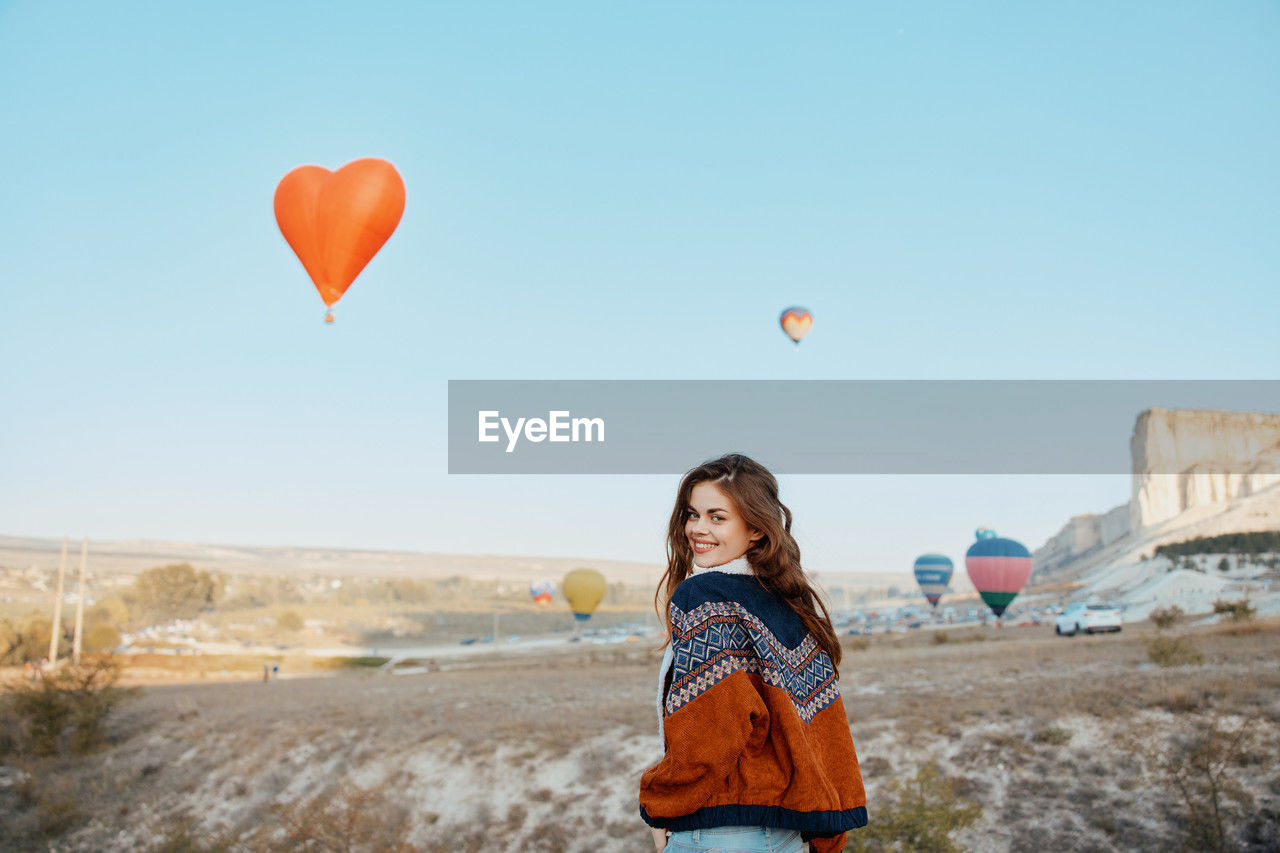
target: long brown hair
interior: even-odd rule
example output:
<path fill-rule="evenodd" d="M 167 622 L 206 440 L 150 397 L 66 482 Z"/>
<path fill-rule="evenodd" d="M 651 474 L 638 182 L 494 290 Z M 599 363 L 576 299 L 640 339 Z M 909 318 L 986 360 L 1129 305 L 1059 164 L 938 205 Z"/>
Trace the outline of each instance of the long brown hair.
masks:
<path fill-rule="evenodd" d="M 828 611 L 801 567 L 799 546 L 791 533 L 792 513 L 780 500 L 777 480 L 766 468 L 745 455 L 732 453 L 707 462 L 688 472 L 681 482 L 669 524 L 666 549 L 668 565 L 655 594 L 655 608 L 662 619 L 667 620 L 666 607 L 679 584 L 690 575 L 694 552 L 684 531 L 692 489 L 698 484 L 710 481 L 734 502 L 747 528 L 762 532 L 761 538 L 751 544 L 745 555 L 756 579 L 770 592 L 783 599 L 792 607 L 816 642 L 828 655 L 838 672 L 842 651 Z M 668 622 L 668 643 L 670 639 L 670 626 Z"/>

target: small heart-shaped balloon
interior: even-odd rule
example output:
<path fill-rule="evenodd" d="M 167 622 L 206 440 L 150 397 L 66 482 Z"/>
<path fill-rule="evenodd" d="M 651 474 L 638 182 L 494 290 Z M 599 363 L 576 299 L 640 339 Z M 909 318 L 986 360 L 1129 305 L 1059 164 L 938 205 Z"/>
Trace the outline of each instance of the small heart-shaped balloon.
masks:
<path fill-rule="evenodd" d="M 780 316 L 779 321 L 784 333 L 798 345 L 801 340 L 811 329 L 813 322 L 812 314 L 806 309 L 798 306 L 793 306 L 784 310 Z"/>
<path fill-rule="evenodd" d="M 400 175 L 389 162 L 373 157 L 353 161 L 334 172 L 318 166 L 302 166 L 291 171 L 280 182 L 274 195 L 274 211 L 280 230 L 312 279 L 326 306 L 334 305 L 395 230 L 401 218 L 405 203 L 405 188 Z"/>

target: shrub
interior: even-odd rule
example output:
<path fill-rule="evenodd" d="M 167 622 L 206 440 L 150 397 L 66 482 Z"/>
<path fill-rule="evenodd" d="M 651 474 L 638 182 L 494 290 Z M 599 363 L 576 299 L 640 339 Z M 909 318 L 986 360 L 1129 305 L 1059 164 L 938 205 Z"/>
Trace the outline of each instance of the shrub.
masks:
<path fill-rule="evenodd" d="M 1180 799 L 1183 807 L 1182 825 L 1188 850 L 1226 851 L 1236 849 L 1230 825 L 1242 819 L 1252 803 L 1252 799 L 1230 772 L 1230 767 L 1244 763 L 1249 759 L 1252 742 L 1252 730 L 1247 722 L 1232 731 L 1221 728 L 1217 721 L 1212 721 L 1193 736 L 1175 742 L 1174 747 L 1166 756 L 1163 766 L 1165 786 Z"/>
<path fill-rule="evenodd" d="M 1226 556 L 1222 557 L 1217 566 L 1218 571 L 1225 573 L 1229 571 L 1231 567 L 1229 559 Z"/>
<path fill-rule="evenodd" d="M 159 842 L 151 847 L 150 853 L 227 853 L 232 850 L 250 853 L 293 853 L 297 851 L 387 851 L 391 853 L 409 853 L 420 850 L 407 840 L 412 828 L 409 810 L 401 797 L 391 795 L 383 789 L 364 789 L 347 783 L 315 797 L 271 806 L 261 813 L 255 830 L 246 836 L 222 824 L 211 830 L 201 828 L 197 820 L 189 816 L 172 819 L 163 827 L 164 833 Z M 439 816 L 428 814 L 424 822 L 434 824 Z"/>
<path fill-rule="evenodd" d="M 32 812 L 27 820 L 15 821 L 15 835 L 30 844 L 38 839 L 61 835 L 84 818 L 77 800 L 76 793 L 68 779 L 47 780 L 34 773 L 28 772 L 23 775 L 14 788 L 20 803 Z"/>
<path fill-rule="evenodd" d="M 18 730 L 11 731 L 6 739 L 12 751 L 19 754 L 27 753 L 39 756 L 53 755 L 58 752 L 62 734 L 70 720 L 71 710 L 68 696 L 57 684 L 53 677 L 46 677 L 35 684 L 21 683 L 6 702 L 12 709 L 13 713 L 9 718 Z"/>
<path fill-rule="evenodd" d="M 120 674 L 118 665 L 105 656 L 88 658 L 81 666 L 67 666 L 33 684 L 23 680 L 12 685 L 3 702 L 4 707 L 0 717 L 6 724 L 0 743 L 8 752 L 41 756 L 55 755 L 61 751 L 64 734 L 69 731 L 71 752 L 78 755 L 93 751 L 103 743 L 105 721 L 110 712 L 136 691 L 115 686 Z"/>
<path fill-rule="evenodd" d="M 1203 656 L 1190 640 L 1185 637 L 1156 637 L 1148 642 L 1148 654 L 1150 661 L 1162 667 L 1169 667 L 1194 664 L 1200 664 L 1203 660 Z"/>
<path fill-rule="evenodd" d="M 946 853 L 963 850 L 950 837 L 953 832 L 971 825 L 981 818 L 982 808 L 959 794 L 957 781 L 944 776 L 935 762 L 929 762 L 918 771 L 914 778 L 901 780 L 890 785 L 880 798 L 874 820 L 866 827 L 849 833 L 845 853 L 876 850 L 923 851 L 927 853 Z"/>
<path fill-rule="evenodd" d="M 949 640 L 948 632 L 939 630 L 934 632 L 932 636 L 932 640 L 935 645 L 946 644 Z"/>
<path fill-rule="evenodd" d="M 292 632 L 301 630 L 304 626 L 303 619 L 294 611 L 290 610 L 283 612 L 277 616 L 276 623 L 278 628 L 283 631 L 288 631 Z"/>
<path fill-rule="evenodd" d="M 1218 614 L 1228 614 L 1233 622 L 1243 622 L 1251 620 L 1255 616 L 1256 611 L 1247 599 L 1235 601 L 1230 601 L 1219 599 L 1213 603 L 1213 613 Z"/>
<path fill-rule="evenodd" d="M 864 651 L 870 648 L 871 642 L 867 637 L 856 636 L 846 640 L 843 644 L 844 648 L 849 651 Z"/>
<path fill-rule="evenodd" d="M 1176 605 L 1172 605 L 1167 607 L 1155 609 L 1150 612 L 1149 617 L 1150 621 L 1159 629 L 1163 630 L 1171 627 L 1179 623 L 1184 615 L 1184 611 Z"/>
<path fill-rule="evenodd" d="M 1057 726 L 1049 726 L 1039 731 L 1034 735 L 1033 740 L 1039 743 L 1055 746 L 1060 746 L 1068 744 L 1072 737 L 1072 733 L 1067 729 Z"/>
<path fill-rule="evenodd" d="M 415 850 L 406 839 L 412 829 L 409 811 L 402 798 L 379 789 L 367 789 L 344 783 L 331 792 L 308 800 L 272 807 L 269 817 L 254 838 L 253 849 L 268 851 L 323 850 L 341 851 L 358 850 L 401 851 Z"/>

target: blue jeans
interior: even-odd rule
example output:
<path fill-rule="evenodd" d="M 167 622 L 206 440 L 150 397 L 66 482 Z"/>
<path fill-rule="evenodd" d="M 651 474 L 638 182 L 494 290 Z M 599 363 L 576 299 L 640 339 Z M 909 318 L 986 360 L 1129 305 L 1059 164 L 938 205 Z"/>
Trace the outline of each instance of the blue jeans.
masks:
<path fill-rule="evenodd" d="M 665 851 L 669 853 L 719 853 L 723 851 L 737 853 L 802 853 L 807 848 L 798 831 L 765 827 L 728 826 L 697 830 L 674 832 L 669 836 Z"/>

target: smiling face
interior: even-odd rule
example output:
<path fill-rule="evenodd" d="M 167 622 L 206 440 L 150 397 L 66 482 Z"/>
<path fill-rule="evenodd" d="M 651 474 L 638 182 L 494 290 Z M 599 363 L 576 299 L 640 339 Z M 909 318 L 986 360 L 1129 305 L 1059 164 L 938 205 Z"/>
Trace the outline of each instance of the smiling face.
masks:
<path fill-rule="evenodd" d="M 684 531 L 694 552 L 694 563 L 701 568 L 720 566 L 744 555 L 752 543 L 760 539 L 763 534 L 747 527 L 734 502 L 712 482 L 705 481 L 692 486 Z"/>

